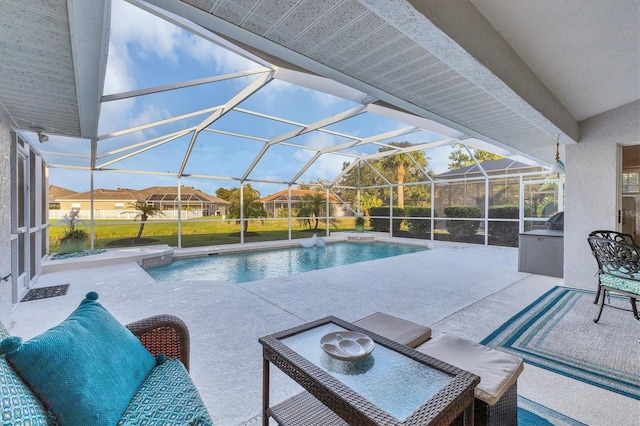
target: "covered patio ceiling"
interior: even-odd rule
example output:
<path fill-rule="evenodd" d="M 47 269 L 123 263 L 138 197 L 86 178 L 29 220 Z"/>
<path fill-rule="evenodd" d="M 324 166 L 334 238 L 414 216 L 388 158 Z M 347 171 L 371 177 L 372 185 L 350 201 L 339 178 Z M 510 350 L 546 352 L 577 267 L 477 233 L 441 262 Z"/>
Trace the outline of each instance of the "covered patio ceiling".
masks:
<path fill-rule="evenodd" d="M 407 150 L 425 149 L 461 142 L 514 158 L 551 164 L 558 134 L 562 144 L 579 142 L 579 121 L 639 99 L 638 0 L 616 0 L 613 8 L 608 2 L 464 0 L 455 1 L 355 0 L 276 2 L 269 0 L 249 2 L 202 0 L 131 0 L 127 1 L 208 41 L 215 43 L 251 61 L 255 66 L 241 71 L 121 93 L 103 94 L 109 43 L 111 2 L 87 2 L 82 0 L 34 1 L 0 0 L 0 57 L 0 101 L 19 129 L 36 143 L 36 132 L 68 137 L 40 147 L 46 161 L 55 167 L 149 173 L 245 181 L 269 179 L 252 173 L 271 150 L 280 149 L 303 150 L 311 153 L 285 181 L 289 183 L 304 181 L 305 173 L 324 156 L 341 156 L 346 161 L 373 159 L 400 151 L 376 152 L 393 140 L 412 140 L 416 145 Z M 238 79 L 247 82 L 235 95 L 217 103 L 129 128 L 100 132 L 100 114 L 108 104 L 131 98 L 198 88 Z M 279 115 L 277 110 L 266 112 L 249 109 L 243 103 L 276 80 L 339 97 L 344 107 L 332 115 L 301 123 Z M 204 136 L 213 134 L 256 142 L 254 158 L 237 171 L 221 174 L 189 168 L 194 149 Z M 284 130 L 273 136 L 230 131 L 216 125 L 231 114 L 274 121 Z M 366 136 L 336 130 L 337 125 L 366 114 L 403 124 Z M 136 169 L 146 152 L 175 142 L 185 149 L 176 166 Z M 320 146 L 304 142 L 304 135 L 318 132 L 331 136 L 331 143 Z M 153 128 L 153 138 L 144 132 Z"/>

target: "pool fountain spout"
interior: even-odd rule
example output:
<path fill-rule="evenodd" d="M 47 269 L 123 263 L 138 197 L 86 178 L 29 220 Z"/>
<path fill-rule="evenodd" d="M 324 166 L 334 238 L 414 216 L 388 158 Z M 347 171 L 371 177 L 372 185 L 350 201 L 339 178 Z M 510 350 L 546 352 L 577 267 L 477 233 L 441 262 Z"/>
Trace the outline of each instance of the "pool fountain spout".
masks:
<path fill-rule="evenodd" d="M 303 247 L 307 248 L 316 247 L 323 247 L 325 246 L 325 242 L 324 238 L 318 238 L 316 234 L 314 233 L 312 237 L 308 239 L 304 239 L 300 241 L 300 245 Z"/>

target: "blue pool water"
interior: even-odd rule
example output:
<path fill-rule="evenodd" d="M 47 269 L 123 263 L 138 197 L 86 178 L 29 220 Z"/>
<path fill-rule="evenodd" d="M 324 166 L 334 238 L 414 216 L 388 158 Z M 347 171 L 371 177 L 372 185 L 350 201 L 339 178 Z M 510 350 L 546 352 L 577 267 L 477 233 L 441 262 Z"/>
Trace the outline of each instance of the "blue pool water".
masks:
<path fill-rule="evenodd" d="M 253 252 L 226 254 L 173 261 L 169 264 L 147 269 L 146 271 L 157 281 L 204 280 L 220 280 L 235 283 L 239 283 L 259 280 L 348 264 L 394 256 L 426 250 L 426 248 L 380 243 L 335 243 L 320 247 L 304 248 L 300 247 Z"/>

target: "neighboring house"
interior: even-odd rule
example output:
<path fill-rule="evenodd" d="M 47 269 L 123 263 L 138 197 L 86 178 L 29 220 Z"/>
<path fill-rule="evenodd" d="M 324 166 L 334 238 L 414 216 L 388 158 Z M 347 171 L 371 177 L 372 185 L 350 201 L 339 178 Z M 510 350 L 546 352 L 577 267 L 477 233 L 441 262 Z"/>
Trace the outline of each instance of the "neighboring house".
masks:
<path fill-rule="evenodd" d="M 182 210 L 201 211 L 200 216 L 227 216 L 230 203 L 223 199 L 208 194 L 192 187 L 182 186 L 180 192 L 181 206 Z M 155 186 L 140 190 L 135 192 L 139 201 L 143 201 L 148 204 L 153 204 L 164 211 L 169 210 L 177 210 L 178 206 L 178 188 L 167 186 Z"/>
<path fill-rule="evenodd" d="M 256 201 L 262 204 L 264 208 L 271 217 L 278 217 L 278 211 L 281 209 L 287 210 L 289 205 L 289 190 L 283 190 Z M 290 191 L 291 209 L 297 209 L 299 205 L 304 202 L 304 197 L 309 195 L 320 194 L 324 197 L 327 196 L 325 192 L 301 189 L 293 189 Z M 334 206 L 334 216 L 345 216 L 352 215 L 352 203 L 344 202 L 330 192 L 329 197 L 330 204 Z"/>
<path fill-rule="evenodd" d="M 49 198 L 48 196 L 49 204 L 49 210 L 60 210 L 60 203 L 56 201 L 57 199 L 74 194 L 76 194 L 76 191 L 54 185 L 49 185 Z"/>
<path fill-rule="evenodd" d="M 130 205 L 137 203 L 143 203 L 154 205 L 162 210 L 166 218 L 177 217 L 178 205 L 178 187 L 155 186 L 140 190 L 120 188 L 114 190 L 106 189 L 95 189 L 93 195 L 94 217 L 98 219 L 107 218 L 124 218 L 128 219 L 136 216 L 137 212 Z M 189 218 L 207 216 L 222 216 L 228 213 L 229 202 L 220 198 L 212 196 L 192 187 L 182 187 L 180 193 L 182 217 Z M 62 213 L 75 209 L 85 212 L 82 216 L 87 220 L 91 206 L 91 193 L 89 191 L 80 193 L 73 193 L 55 198 L 54 202 Z"/>

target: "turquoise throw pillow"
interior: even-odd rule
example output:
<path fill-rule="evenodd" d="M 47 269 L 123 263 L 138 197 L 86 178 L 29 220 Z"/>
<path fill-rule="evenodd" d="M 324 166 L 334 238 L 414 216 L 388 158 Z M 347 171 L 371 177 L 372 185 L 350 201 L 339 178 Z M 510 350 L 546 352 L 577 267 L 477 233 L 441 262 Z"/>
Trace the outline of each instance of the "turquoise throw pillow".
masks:
<path fill-rule="evenodd" d="M 60 425 L 115 425 L 123 414 L 131 399 L 148 374 L 156 364 L 154 357 L 142 345 L 139 340 L 96 301 L 98 294 L 90 292 L 73 313 L 59 325 L 24 343 L 18 337 L 9 337 L 0 342 L 0 351 L 40 398 Z"/>
<path fill-rule="evenodd" d="M 46 412 L 41 403 L 31 390 L 12 368 L 4 357 L 0 355 L 0 419 L 3 425 L 45 426 L 49 425 L 49 420 Z M 9 336 L 4 326 L 0 322 L 0 340 Z"/>

